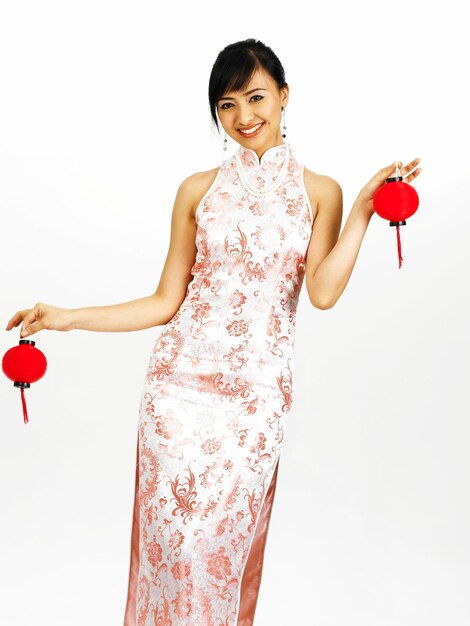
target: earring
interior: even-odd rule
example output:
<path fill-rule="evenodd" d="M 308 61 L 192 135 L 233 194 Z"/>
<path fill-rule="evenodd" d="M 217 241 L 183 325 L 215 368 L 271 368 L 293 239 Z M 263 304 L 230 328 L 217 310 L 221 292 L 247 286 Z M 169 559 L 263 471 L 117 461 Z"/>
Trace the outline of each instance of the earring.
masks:
<path fill-rule="evenodd" d="M 222 144 L 223 145 L 222 150 L 222 162 L 223 162 L 225 158 L 225 154 L 227 149 L 227 135 L 225 131 L 224 132 L 224 138 Z"/>
<path fill-rule="evenodd" d="M 282 126 L 284 133 L 283 131 L 282 137 L 284 138 L 286 137 L 286 133 L 285 132 L 287 128 L 285 121 L 285 107 L 282 107 Z"/>

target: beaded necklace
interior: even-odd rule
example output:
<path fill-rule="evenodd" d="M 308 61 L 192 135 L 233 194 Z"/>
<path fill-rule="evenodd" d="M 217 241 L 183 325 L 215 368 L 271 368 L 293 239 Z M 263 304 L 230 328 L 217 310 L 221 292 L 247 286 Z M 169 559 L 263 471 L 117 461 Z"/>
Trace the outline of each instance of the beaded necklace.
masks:
<path fill-rule="evenodd" d="M 280 145 L 285 146 L 286 152 L 285 157 L 278 175 L 274 181 L 269 186 L 262 189 L 256 189 L 250 184 L 246 176 L 243 163 L 241 160 L 241 154 L 242 146 L 236 152 L 236 158 L 238 173 L 243 185 L 250 195 L 252 195 L 258 198 L 264 198 L 277 189 L 281 184 L 287 171 L 289 160 L 289 144 L 286 142 Z M 277 149 L 282 146 L 276 146 Z"/>

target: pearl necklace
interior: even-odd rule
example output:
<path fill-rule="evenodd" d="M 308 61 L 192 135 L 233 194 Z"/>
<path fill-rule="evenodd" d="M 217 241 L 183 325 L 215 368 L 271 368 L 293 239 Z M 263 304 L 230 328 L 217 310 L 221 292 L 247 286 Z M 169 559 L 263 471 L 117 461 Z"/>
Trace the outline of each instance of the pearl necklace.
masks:
<path fill-rule="evenodd" d="M 236 159 L 239 176 L 246 190 L 252 195 L 258 198 L 263 198 L 267 196 L 280 186 L 283 180 L 287 170 L 289 162 L 289 148 L 288 143 L 284 143 L 286 154 L 280 171 L 274 182 L 268 187 L 263 188 L 262 190 L 252 187 L 247 178 L 244 170 L 244 166 L 241 160 L 240 154 L 241 152 L 241 148 L 236 151 Z"/>

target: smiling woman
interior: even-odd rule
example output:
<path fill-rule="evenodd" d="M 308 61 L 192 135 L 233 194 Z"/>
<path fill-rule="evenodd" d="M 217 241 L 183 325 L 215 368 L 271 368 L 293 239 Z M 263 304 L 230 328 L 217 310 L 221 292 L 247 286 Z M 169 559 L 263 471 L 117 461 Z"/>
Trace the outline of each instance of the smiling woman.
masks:
<path fill-rule="evenodd" d="M 139 425 L 130 572 L 125 626 L 252 626 L 260 587 L 266 541 L 275 493 L 280 455 L 293 398 L 295 318 L 304 277 L 311 303 L 319 309 L 331 308 L 346 285 L 370 217 L 368 204 L 377 188 L 390 173 L 390 166 L 379 171 L 360 193 L 340 239 L 343 191 L 332 177 L 318 175 L 303 167 L 279 127 L 290 95 L 282 65 L 273 51 L 259 40 L 249 39 L 226 46 L 216 58 L 209 80 L 209 103 L 213 122 L 240 145 L 219 167 L 187 177 L 180 187 L 174 213 L 170 248 L 157 292 L 164 303 L 186 287 L 183 300 L 154 344 L 142 395 Z"/>
<path fill-rule="evenodd" d="M 211 170 L 194 173 L 180 183 L 173 207 L 169 248 L 156 292 L 133 301 L 105 306 L 64 309 L 39 302 L 31 309 L 20 310 L 8 321 L 7 330 L 24 322 L 21 335 L 33 335 L 42 329 L 106 331 L 127 331 L 162 326 L 151 348 L 139 408 L 129 576 L 124 626 L 252 626 L 260 587 L 264 554 L 275 491 L 282 446 L 293 401 L 295 320 L 300 292 L 305 280 L 309 301 L 320 311 L 333 307 L 348 282 L 372 213 L 372 198 L 396 165 L 384 166 L 361 189 L 341 235 L 342 191 L 335 179 L 306 170 L 280 128 L 289 98 L 289 89 L 281 63 L 270 47 L 252 38 L 226 46 L 218 55 L 209 78 L 209 107 L 214 124 L 238 143 L 236 151 Z M 400 170 L 407 183 L 420 173 L 416 159 Z"/>
<path fill-rule="evenodd" d="M 295 314 L 306 267 L 306 254 L 312 231 L 314 216 L 304 182 L 304 168 L 280 133 L 281 117 L 290 95 L 282 66 L 270 48 L 255 40 L 246 40 L 227 47 L 218 55 L 209 80 L 209 100 L 213 118 L 240 146 L 215 170 L 190 176 L 182 186 L 194 200 L 196 254 L 184 300 L 155 343 L 142 396 L 137 456 L 136 485 L 128 598 L 125 626 L 145 626 L 156 623 L 186 626 L 252 626 L 262 574 L 264 552 L 274 497 L 280 452 L 292 400 Z M 166 275 L 159 289 L 165 294 Z"/>

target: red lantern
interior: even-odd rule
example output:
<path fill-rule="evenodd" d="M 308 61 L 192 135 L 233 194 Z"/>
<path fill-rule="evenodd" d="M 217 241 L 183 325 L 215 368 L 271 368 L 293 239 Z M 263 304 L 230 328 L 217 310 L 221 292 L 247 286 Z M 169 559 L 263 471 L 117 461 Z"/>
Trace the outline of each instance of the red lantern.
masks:
<path fill-rule="evenodd" d="M 399 227 L 406 224 L 406 219 L 415 213 L 419 205 L 419 197 L 414 187 L 404 181 L 397 166 L 395 176 L 386 179 L 386 183 L 377 190 L 373 198 L 373 204 L 375 212 L 381 217 L 390 221 L 390 226 L 396 226 L 399 263 L 399 268 L 401 268 L 402 262 Z"/>
<path fill-rule="evenodd" d="M 6 352 L 2 360 L 2 370 L 9 379 L 14 381 L 14 387 L 21 387 L 21 396 L 23 408 L 24 424 L 28 423 L 28 418 L 26 404 L 24 394 L 24 389 L 30 387 L 30 384 L 42 378 L 47 368 L 47 361 L 45 356 L 42 351 L 34 347 L 35 341 L 27 339 L 21 339 L 18 346 L 13 347 Z"/>

